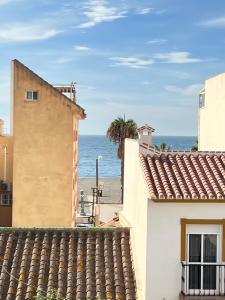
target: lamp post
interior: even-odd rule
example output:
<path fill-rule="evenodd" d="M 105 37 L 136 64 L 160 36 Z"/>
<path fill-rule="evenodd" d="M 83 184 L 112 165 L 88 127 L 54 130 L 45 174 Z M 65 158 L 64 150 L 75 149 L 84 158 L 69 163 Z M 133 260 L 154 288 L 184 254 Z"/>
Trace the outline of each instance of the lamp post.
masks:
<path fill-rule="evenodd" d="M 99 160 L 102 159 L 102 156 L 98 156 L 96 159 L 96 204 L 100 203 L 99 202 L 98 198 L 99 196 Z"/>
<path fill-rule="evenodd" d="M 99 198 L 98 200 L 99 196 L 99 160 L 102 159 L 102 156 L 98 156 L 96 159 L 96 198 L 95 215 L 95 226 L 98 226 L 100 223 L 100 209 Z"/>

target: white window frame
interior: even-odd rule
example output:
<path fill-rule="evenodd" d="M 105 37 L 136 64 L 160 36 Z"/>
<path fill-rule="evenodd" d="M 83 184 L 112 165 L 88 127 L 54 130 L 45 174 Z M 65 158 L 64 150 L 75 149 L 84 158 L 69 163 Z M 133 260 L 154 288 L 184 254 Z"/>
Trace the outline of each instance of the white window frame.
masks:
<path fill-rule="evenodd" d="M 39 97 L 38 98 L 39 92 L 36 90 L 27 90 L 25 93 L 25 100 L 28 102 L 37 102 Z M 34 99 L 33 95 L 35 94 L 33 93 L 37 93 L 37 99 Z M 28 98 L 28 93 L 31 93 L 31 98 Z"/>
<path fill-rule="evenodd" d="M 189 265 L 193 264 L 194 265 L 215 265 L 222 264 L 222 226 L 220 225 L 196 225 L 192 224 L 194 225 L 187 225 L 186 240 L 186 252 L 187 264 Z M 204 263 L 203 260 L 203 244 L 204 235 L 216 235 L 217 237 L 217 261 L 212 263 Z M 201 235 L 201 262 L 189 262 L 189 237 L 191 234 L 196 235 L 194 234 Z M 218 268 L 217 271 L 217 275 L 216 290 L 205 290 L 202 288 L 203 286 L 203 267 L 201 267 L 201 289 L 197 290 L 189 289 L 189 267 L 187 270 L 187 278 L 186 276 L 188 290 L 186 291 L 188 295 L 198 295 L 205 294 L 205 291 L 209 291 L 209 295 L 214 295 L 218 294 L 222 292 L 219 288 L 223 290 L 224 292 L 224 283 L 221 287 L 219 284 L 219 274 L 220 270 Z M 222 274 L 223 279 L 224 278 L 224 274 Z M 221 271 L 224 272 L 224 270 Z"/>

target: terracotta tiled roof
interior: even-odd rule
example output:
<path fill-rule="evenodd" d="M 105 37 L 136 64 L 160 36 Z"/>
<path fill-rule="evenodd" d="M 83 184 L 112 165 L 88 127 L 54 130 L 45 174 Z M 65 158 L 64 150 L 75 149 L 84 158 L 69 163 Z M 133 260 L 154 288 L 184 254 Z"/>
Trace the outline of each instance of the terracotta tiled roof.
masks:
<path fill-rule="evenodd" d="M 151 197 L 154 199 L 225 199 L 225 153 L 205 152 L 174 152 L 155 153 L 153 152 L 145 156 L 141 154 L 140 158 L 143 169 Z"/>
<path fill-rule="evenodd" d="M 131 258 L 129 236 L 129 230 L 125 228 L 103 228 L 101 229 L 65 229 L 61 230 L 45 229 L 4 229 L 0 230 L 0 299 L 15 300 L 33 299 L 38 292 L 46 293 L 56 289 L 61 295 L 67 299 L 79 300 L 96 299 L 113 300 L 117 299 L 126 300 L 135 300 L 135 285 Z"/>

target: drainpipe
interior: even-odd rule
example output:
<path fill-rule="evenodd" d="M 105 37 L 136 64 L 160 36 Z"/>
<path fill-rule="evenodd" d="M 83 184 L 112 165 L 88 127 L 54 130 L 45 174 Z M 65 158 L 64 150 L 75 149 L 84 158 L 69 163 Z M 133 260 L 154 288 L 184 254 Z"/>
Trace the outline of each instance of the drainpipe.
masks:
<path fill-rule="evenodd" d="M 3 145 L 4 157 L 4 166 L 3 179 L 5 183 L 7 180 L 7 146 L 5 145 Z"/>

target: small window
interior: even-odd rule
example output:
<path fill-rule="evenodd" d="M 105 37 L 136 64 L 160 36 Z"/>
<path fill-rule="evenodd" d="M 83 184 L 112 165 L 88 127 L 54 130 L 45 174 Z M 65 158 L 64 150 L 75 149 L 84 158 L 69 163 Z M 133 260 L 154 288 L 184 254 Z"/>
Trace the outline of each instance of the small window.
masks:
<path fill-rule="evenodd" d="M 38 99 L 38 92 L 36 91 L 27 91 L 26 94 L 26 100 L 29 101 L 37 101 Z"/>
<path fill-rule="evenodd" d="M 202 108 L 205 106 L 205 94 L 200 94 L 199 97 L 199 107 Z"/>

